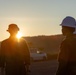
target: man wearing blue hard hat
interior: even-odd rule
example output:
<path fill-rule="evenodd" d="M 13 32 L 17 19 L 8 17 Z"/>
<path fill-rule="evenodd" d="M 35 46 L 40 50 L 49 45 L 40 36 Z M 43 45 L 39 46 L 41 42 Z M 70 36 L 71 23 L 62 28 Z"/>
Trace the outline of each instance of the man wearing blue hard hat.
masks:
<path fill-rule="evenodd" d="M 58 58 L 59 65 L 58 68 L 56 75 L 76 75 L 76 39 L 73 34 L 75 30 L 76 26 L 76 22 L 74 18 L 70 16 L 66 16 L 68 17 L 65 17 L 60 25 L 61 25 L 62 29 L 62 33 L 65 37 L 65 38 L 62 42 L 60 46 L 60 50 Z"/>

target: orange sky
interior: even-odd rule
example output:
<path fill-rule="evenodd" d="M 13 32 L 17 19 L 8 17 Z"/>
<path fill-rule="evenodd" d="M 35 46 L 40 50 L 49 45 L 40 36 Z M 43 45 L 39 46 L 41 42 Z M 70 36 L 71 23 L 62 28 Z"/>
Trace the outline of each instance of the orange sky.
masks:
<path fill-rule="evenodd" d="M 64 17 L 69 16 L 73 16 L 75 19 L 76 15 L 76 12 L 74 8 L 75 6 L 76 8 L 76 0 L 70 0 L 72 1 L 66 0 L 0 0 L 0 32 L 1 38 L 0 36 L 0 41 L 5 39 L 9 37 L 9 33 L 5 31 L 7 30 L 9 24 L 11 23 L 15 23 L 19 26 L 20 30 L 24 37 L 25 36 L 30 36 L 45 35 L 50 35 L 61 34 L 61 27 L 59 25 Z"/>

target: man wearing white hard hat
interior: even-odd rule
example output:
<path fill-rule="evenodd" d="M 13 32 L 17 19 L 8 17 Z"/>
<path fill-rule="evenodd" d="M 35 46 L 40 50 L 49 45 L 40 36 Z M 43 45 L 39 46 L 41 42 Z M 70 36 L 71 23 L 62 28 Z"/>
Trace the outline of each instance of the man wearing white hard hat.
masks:
<path fill-rule="evenodd" d="M 74 18 L 70 16 L 66 16 L 68 17 L 65 17 L 60 25 L 61 25 L 62 29 L 62 33 L 65 37 L 65 38 L 62 42 L 60 46 L 60 50 L 59 54 L 58 59 L 59 64 L 58 69 L 56 73 L 56 75 L 76 75 L 76 39 L 73 35 L 74 32 L 76 27 L 76 22 Z"/>

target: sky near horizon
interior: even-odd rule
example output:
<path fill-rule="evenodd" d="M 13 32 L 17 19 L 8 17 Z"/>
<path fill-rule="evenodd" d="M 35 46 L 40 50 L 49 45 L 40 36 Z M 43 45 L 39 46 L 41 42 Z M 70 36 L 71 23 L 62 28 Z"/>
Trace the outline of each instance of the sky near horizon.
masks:
<path fill-rule="evenodd" d="M 59 25 L 66 16 L 71 16 L 75 18 L 76 18 L 76 9 L 75 11 L 76 4 L 76 0 L 0 0 L 0 41 L 5 39 L 9 37 L 9 33 L 6 30 L 8 29 L 8 25 L 11 23 L 15 23 L 19 26 L 20 30 L 20 31 L 23 35 L 24 36 L 31 36 L 46 35 L 52 35 L 61 34 L 61 27 Z"/>

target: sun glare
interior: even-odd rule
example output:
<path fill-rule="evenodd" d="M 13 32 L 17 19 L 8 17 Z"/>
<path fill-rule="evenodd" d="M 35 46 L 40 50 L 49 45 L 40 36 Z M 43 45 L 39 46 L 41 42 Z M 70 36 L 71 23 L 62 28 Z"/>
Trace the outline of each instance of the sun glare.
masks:
<path fill-rule="evenodd" d="M 17 37 L 19 40 L 22 36 L 22 33 L 20 32 L 18 32 Z"/>

